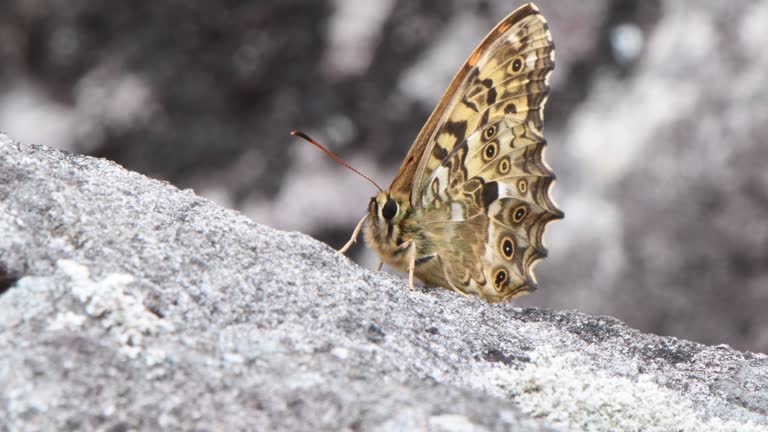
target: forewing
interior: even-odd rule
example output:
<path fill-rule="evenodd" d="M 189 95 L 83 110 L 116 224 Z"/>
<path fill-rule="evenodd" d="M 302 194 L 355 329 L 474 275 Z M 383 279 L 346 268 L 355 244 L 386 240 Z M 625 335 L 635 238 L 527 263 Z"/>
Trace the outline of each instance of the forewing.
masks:
<path fill-rule="evenodd" d="M 420 132 L 404 161 L 398 175 L 390 187 L 390 194 L 409 198 L 412 206 L 417 207 L 421 206 L 420 196 L 432 173 L 451 152 L 473 132 L 497 117 L 506 117 L 517 120 L 541 131 L 542 121 L 542 111 L 548 90 L 548 78 L 554 66 L 554 48 L 546 21 L 533 4 L 527 4 L 516 10 L 497 25 L 478 46 L 454 78 L 442 99 Z"/>

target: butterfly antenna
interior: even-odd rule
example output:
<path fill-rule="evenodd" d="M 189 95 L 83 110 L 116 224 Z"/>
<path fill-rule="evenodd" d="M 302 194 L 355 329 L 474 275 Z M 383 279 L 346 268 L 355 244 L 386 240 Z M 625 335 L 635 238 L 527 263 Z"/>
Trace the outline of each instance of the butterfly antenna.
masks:
<path fill-rule="evenodd" d="M 383 190 L 373 179 L 354 168 L 313 139 L 304 133 L 296 130 L 290 132 L 291 135 L 299 137 L 307 141 L 317 147 L 329 156 L 338 163 L 371 182 L 381 193 Z"/>

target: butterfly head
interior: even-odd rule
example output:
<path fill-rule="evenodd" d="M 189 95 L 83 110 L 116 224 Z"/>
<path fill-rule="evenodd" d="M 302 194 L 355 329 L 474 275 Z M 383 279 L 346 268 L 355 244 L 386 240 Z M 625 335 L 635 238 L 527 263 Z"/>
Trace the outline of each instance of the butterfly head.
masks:
<path fill-rule="evenodd" d="M 387 192 L 380 192 L 377 196 L 372 197 L 368 209 L 368 218 L 369 222 L 368 226 L 367 235 L 372 242 L 382 246 L 389 246 L 393 248 L 398 246 L 398 240 L 402 241 L 401 236 L 401 223 L 406 216 L 410 207 L 407 199 L 401 200 Z"/>
<path fill-rule="evenodd" d="M 402 218 L 404 214 L 402 203 L 392 196 L 387 192 L 381 192 L 376 196 L 371 198 L 371 201 L 369 205 L 369 213 L 371 220 L 376 222 L 378 224 L 397 224 Z"/>

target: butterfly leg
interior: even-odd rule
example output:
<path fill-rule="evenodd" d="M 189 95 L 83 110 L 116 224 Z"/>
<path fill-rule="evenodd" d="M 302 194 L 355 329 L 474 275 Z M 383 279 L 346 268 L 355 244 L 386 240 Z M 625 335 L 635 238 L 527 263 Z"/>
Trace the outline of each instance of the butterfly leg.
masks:
<path fill-rule="evenodd" d="M 377 272 L 380 272 L 382 269 L 384 263 L 382 262 L 384 261 L 379 261 L 378 267 L 377 268 Z"/>
<path fill-rule="evenodd" d="M 343 254 L 355 243 L 358 236 L 365 222 L 368 217 L 367 213 L 359 222 L 354 230 L 352 235 L 350 239 L 338 252 L 339 254 Z"/>
<path fill-rule="evenodd" d="M 412 239 L 407 242 L 411 244 L 408 247 L 409 251 L 408 252 L 408 261 L 409 283 L 409 289 L 414 289 L 414 276 L 416 256 L 416 246 L 415 241 Z"/>

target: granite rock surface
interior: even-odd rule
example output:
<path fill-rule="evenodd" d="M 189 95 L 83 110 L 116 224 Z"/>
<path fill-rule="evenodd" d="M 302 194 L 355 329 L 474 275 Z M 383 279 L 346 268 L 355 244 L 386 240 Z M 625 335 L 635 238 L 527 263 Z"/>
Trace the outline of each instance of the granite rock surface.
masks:
<path fill-rule="evenodd" d="M 409 292 L 405 279 L 359 267 L 324 244 L 302 234 L 277 231 L 255 223 L 236 211 L 223 209 L 189 191 L 126 170 L 110 161 L 20 143 L 0 134 L 0 430 L 240 430 L 624 431 L 768 431 L 768 356 L 641 333 L 612 318 L 465 299 L 445 290 L 420 288 Z"/>

